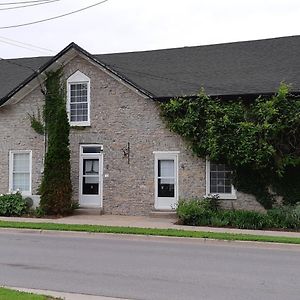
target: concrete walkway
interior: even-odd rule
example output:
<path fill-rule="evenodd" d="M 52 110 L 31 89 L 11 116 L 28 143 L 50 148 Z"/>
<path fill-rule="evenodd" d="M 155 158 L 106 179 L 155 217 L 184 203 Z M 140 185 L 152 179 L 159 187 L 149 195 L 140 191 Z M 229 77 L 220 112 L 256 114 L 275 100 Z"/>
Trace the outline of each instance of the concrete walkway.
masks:
<path fill-rule="evenodd" d="M 198 227 L 179 225 L 174 224 L 177 220 L 173 218 L 162 218 L 142 216 L 131 216 L 109 215 L 81 214 L 55 219 L 34 218 L 0 217 L 0 220 L 26 222 L 44 222 L 62 224 L 82 224 L 97 225 L 116 226 L 133 227 L 150 228 L 173 229 L 179 229 L 193 231 L 216 232 L 220 232 L 237 233 L 259 235 L 273 236 L 300 237 L 300 232 L 271 231 L 259 230 L 251 230 L 241 229 L 225 228 L 203 227 Z"/>

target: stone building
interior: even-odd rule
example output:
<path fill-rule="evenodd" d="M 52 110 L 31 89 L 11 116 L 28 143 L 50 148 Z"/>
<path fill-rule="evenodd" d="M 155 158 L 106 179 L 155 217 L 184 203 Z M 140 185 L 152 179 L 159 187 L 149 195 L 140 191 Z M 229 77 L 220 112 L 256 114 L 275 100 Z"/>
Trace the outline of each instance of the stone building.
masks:
<path fill-rule="evenodd" d="M 54 57 L 40 57 L 0 60 L 0 136 L 1 140 L 0 153 L 0 193 L 14 192 L 18 190 L 38 200 L 38 188 L 41 181 L 45 151 L 45 139 L 31 128 L 29 115 L 41 112 L 44 102 L 42 90 L 46 72 L 63 66 L 67 95 L 67 110 L 70 122 L 71 176 L 73 187 L 73 199 L 83 207 L 101 208 L 105 213 L 135 215 L 146 215 L 156 210 L 172 210 L 180 198 L 200 197 L 211 194 L 219 194 L 225 207 L 241 209 L 263 209 L 252 195 L 247 195 L 235 190 L 230 181 L 230 170 L 224 165 L 218 165 L 195 157 L 180 136 L 168 130 L 160 115 L 159 102 L 178 96 L 195 96 L 202 86 L 209 95 L 218 97 L 225 100 L 242 97 L 253 98 L 261 94 L 270 95 L 275 92 L 282 81 L 293 84 L 292 91 L 298 93 L 300 85 L 298 50 L 300 46 L 300 36 L 283 38 L 195 47 L 189 47 L 161 50 L 100 55 L 92 55 L 73 43 L 69 45 Z"/>

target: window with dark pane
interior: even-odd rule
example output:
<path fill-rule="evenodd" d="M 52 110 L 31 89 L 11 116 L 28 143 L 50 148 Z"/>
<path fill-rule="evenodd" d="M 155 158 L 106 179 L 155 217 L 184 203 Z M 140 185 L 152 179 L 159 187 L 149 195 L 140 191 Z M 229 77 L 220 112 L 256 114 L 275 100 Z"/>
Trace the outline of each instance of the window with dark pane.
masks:
<path fill-rule="evenodd" d="M 232 193 L 231 169 L 227 166 L 224 164 L 218 164 L 211 162 L 210 165 L 210 193 L 214 194 L 212 193 L 228 194 Z"/>
<path fill-rule="evenodd" d="M 175 197 L 175 164 L 174 160 L 158 160 L 158 197 Z"/>

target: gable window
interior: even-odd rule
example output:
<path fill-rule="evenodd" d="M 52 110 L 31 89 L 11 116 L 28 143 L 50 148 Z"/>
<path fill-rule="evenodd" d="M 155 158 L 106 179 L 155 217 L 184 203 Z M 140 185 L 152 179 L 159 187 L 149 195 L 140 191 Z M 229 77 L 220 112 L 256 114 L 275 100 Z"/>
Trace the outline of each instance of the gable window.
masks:
<path fill-rule="evenodd" d="M 219 195 L 220 199 L 236 199 L 236 192 L 232 184 L 231 175 L 232 171 L 227 165 L 223 164 L 214 163 L 207 160 L 206 163 L 206 196 L 213 195 Z"/>
<path fill-rule="evenodd" d="M 90 79 L 84 74 L 78 71 L 72 75 L 68 78 L 67 83 L 68 87 L 67 88 L 67 99 L 68 97 L 67 106 L 67 110 L 69 118 L 70 124 L 72 126 L 90 126 Z"/>
<path fill-rule="evenodd" d="M 26 195 L 31 195 L 31 165 L 32 155 L 31 151 L 10 151 L 9 160 L 9 192 L 16 192 L 18 191 Z"/>

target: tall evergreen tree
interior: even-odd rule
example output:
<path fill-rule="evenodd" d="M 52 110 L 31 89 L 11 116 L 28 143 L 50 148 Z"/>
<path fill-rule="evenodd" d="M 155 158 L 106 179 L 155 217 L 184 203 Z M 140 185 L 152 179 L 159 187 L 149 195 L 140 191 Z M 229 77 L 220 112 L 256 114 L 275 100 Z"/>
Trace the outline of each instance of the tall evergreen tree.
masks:
<path fill-rule="evenodd" d="M 44 109 L 45 131 L 47 139 L 47 150 L 45 159 L 44 172 L 40 188 L 41 198 L 40 205 L 46 214 L 55 215 L 59 214 L 64 215 L 68 213 L 72 210 L 72 187 L 70 177 L 70 160 L 69 137 L 70 128 L 66 110 L 66 103 L 65 90 L 62 85 L 62 69 L 57 69 L 59 70 L 47 73 L 45 101 Z"/>

